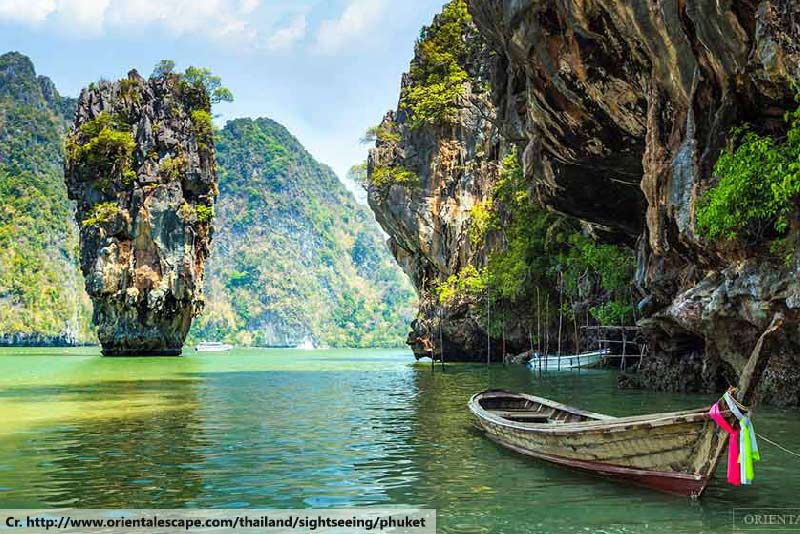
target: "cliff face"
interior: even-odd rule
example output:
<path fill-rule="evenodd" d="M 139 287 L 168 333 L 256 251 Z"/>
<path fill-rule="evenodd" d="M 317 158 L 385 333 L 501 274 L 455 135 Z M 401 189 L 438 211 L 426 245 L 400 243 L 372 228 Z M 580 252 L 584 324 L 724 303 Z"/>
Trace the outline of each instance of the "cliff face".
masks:
<path fill-rule="evenodd" d="M 496 243 L 490 236 L 490 243 L 472 243 L 468 237 L 472 209 L 491 197 L 493 186 L 498 176 L 502 141 L 495 123 L 495 110 L 486 87 L 492 73 L 493 61 L 487 48 L 471 23 L 459 24 L 464 35 L 465 51 L 459 62 L 468 76 L 462 83 L 460 101 L 450 121 L 439 126 L 414 125 L 406 103 L 408 91 L 418 84 L 410 73 L 403 76 L 399 107 L 385 116 L 376 130 L 376 147 L 370 151 L 368 201 L 379 223 L 389 236 L 389 246 L 398 262 L 418 290 L 420 298 L 419 310 L 407 341 L 418 357 L 441 353 L 440 336 L 445 354 L 464 359 L 485 359 L 486 343 L 486 328 L 482 310 L 467 298 L 443 305 L 436 296 L 436 287 L 450 276 L 458 274 L 465 266 L 484 263 L 488 253 Z M 374 179 L 376 173 L 409 172 L 411 179 L 383 184 Z M 511 336 L 509 349 L 528 345 L 527 333 L 522 336 Z M 442 25 L 441 16 L 431 27 L 433 31 Z M 495 340 L 495 352 L 499 355 L 500 348 Z"/>
<path fill-rule="evenodd" d="M 638 238 L 639 261 L 637 281 L 644 296 L 642 304 L 652 351 L 643 368 L 644 383 L 656 387 L 716 390 L 734 382 L 756 340 L 777 311 L 789 317 L 783 337 L 770 348 L 773 357 L 761 391 L 776 402 L 798 404 L 797 320 L 798 293 L 796 253 L 789 266 L 771 260 L 755 249 L 736 249 L 698 237 L 695 226 L 698 196 L 715 183 L 711 172 L 732 126 L 747 122 L 766 130 L 779 131 L 782 114 L 796 107 L 791 87 L 798 79 L 799 8 L 795 2 L 777 0 L 757 2 L 651 2 L 469 2 L 478 26 L 502 59 L 497 79 L 501 122 L 526 138 L 525 173 L 536 186 L 540 199 L 551 208 Z M 646 202 L 635 201 L 638 186 Z M 591 202 L 576 192 L 576 187 L 592 198 Z"/>
<path fill-rule="evenodd" d="M 90 327 L 90 302 L 83 289 L 77 254 L 78 235 L 63 179 L 63 154 L 62 141 L 75 107 L 74 99 L 60 97 L 50 79 L 36 74 L 30 59 L 19 53 L 0 54 L 0 345 L 69 345 L 94 340 Z"/>
<path fill-rule="evenodd" d="M 193 317 L 203 308 L 203 278 L 212 232 L 213 205 L 217 192 L 209 97 L 203 87 L 187 83 L 175 74 L 144 80 L 133 70 L 125 80 L 95 84 L 81 92 L 73 129 L 67 141 L 66 180 L 70 197 L 77 202 L 76 219 L 80 226 L 81 267 L 94 308 L 94 319 L 104 354 L 179 354 Z"/>
<path fill-rule="evenodd" d="M 485 361 L 488 347 L 492 361 L 533 348 L 568 351 L 583 343 L 579 326 L 620 296 L 621 290 L 602 284 L 603 274 L 586 263 L 593 246 L 587 236 L 598 231 L 621 240 L 633 240 L 626 232 L 595 224 L 582 229 L 576 222 L 543 210 L 535 199 L 531 181 L 522 176 L 520 164 L 526 137 L 502 122 L 497 105 L 502 90 L 494 80 L 504 65 L 476 28 L 463 0 L 453 0 L 423 33 L 408 73 L 403 78 L 397 110 L 388 113 L 374 131 L 377 143 L 368 160 L 368 199 L 377 219 L 389 236 L 389 244 L 396 258 L 418 289 L 421 305 L 407 342 L 417 355 Z M 636 205 L 641 204 L 637 189 L 612 178 L 607 195 L 615 202 L 625 202 L 626 195 Z M 620 260 L 618 270 L 627 271 L 627 260 L 613 245 L 592 251 Z M 569 263 L 581 282 L 571 283 L 563 277 Z M 636 233 L 636 223 L 625 224 L 630 233 Z M 629 300 L 618 308 L 630 308 Z"/>
<path fill-rule="evenodd" d="M 238 345 L 293 346 L 309 341 L 318 346 L 400 346 L 411 314 L 413 290 L 392 259 L 368 209 L 357 204 L 330 168 L 317 162 L 288 130 L 269 118 L 232 120 L 215 136 L 220 192 L 216 208 L 215 246 L 207 264 L 206 309 L 191 331 L 197 339 L 224 339 Z"/>
<path fill-rule="evenodd" d="M 756 129 L 781 135 L 783 113 L 797 108 L 792 87 L 800 75 L 800 6 L 788 0 L 752 2 L 652 2 L 467 0 L 469 11 L 486 49 L 468 69 L 472 83 L 484 87 L 485 71 L 491 69 L 489 111 L 466 100 L 455 100 L 459 110 L 453 129 L 418 129 L 416 134 L 404 132 L 403 93 L 399 111 L 383 122 L 400 124 L 401 137 L 390 150 L 380 139 L 372 156 L 373 166 L 404 161 L 420 173 L 422 187 L 414 190 L 395 184 L 371 194 L 371 203 L 393 240 L 396 256 L 408 271 L 420 273 L 415 282 L 425 293 L 425 273 L 452 271 L 455 264 L 476 253 L 463 237 L 465 206 L 483 199 L 498 173 L 483 169 L 470 175 L 462 170 L 482 161 L 466 147 L 486 147 L 476 139 L 499 138 L 493 146 L 517 146 L 524 177 L 537 201 L 549 209 L 582 222 L 584 229 L 604 241 L 636 246 L 638 318 L 645 330 L 650 351 L 642 366 L 644 384 L 660 388 L 716 391 L 734 382 L 757 338 L 778 311 L 787 316 L 782 336 L 773 339 L 768 350 L 773 355 L 760 391 L 774 403 L 800 403 L 797 355 L 798 258 L 796 224 L 789 233 L 790 262 L 775 261 L 762 247 L 738 246 L 702 238 L 696 228 L 698 199 L 717 182 L 712 172 L 732 126 L 750 122 Z M 456 171 L 448 170 L 436 152 L 455 143 L 459 147 Z M 492 134 L 483 136 L 484 126 L 468 117 L 485 118 Z M 491 239 L 487 239 L 484 251 L 492 248 Z"/>

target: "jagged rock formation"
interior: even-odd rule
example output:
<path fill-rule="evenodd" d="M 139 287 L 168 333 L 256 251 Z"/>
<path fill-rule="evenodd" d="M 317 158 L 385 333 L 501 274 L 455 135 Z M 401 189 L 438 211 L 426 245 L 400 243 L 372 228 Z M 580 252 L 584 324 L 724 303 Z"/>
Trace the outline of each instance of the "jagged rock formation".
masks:
<path fill-rule="evenodd" d="M 268 118 L 231 120 L 215 135 L 220 194 L 215 208 L 216 225 L 215 244 L 207 265 L 205 310 L 192 327 L 191 335 L 198 339 L 223 339 L 237 345 L 278 346 L 291 347 L 310 342 L 317 346 L 401 346 L 412 311 L 413 289 L 391 257 L 369 210 L 358 204 L 329 167 L 318 163 L 286 128 Z"/>
<path fill-rule="evenodd" d="M 67 143 L 66 180 L 70 197 L 77 202 L 76 219 L 80 225 L 81 267 L 86 280 L 86 288 L 94 305 L 94 318 L 104 355 L 147 354 L 179 354 L 193 318 L 203 307 L 203 278 L 212 232 L 212 208 L 217 192 L 209 98 L 204 87 L 187 83 L 177 74 L 145 80 L 132 70 L 126 79 L 115 82 L 101 82 L 81 91 L 74 126 Z"/>
<path fill-rule="evenodd" d="M 504 141 L 520 145 L 524 173 L 540 202 L 552 210 L 577 218 L 603 239 L 636 245 L 638 265 L 636 280 L 651 350 L 642 370 L 643 382 L 650 387 L 715 391 L 734 382 L 759 334 L 779 311 L 787 316 L 783 335 L 770 342 L 772 357 L 760 390 L 767 399 L 782 404 L 800 404 L 800 376 L 797 309 L 800 303 L 796 246 L 791 266 L 775 260 L 758 247 L 736 247 L 703 239 L 694 228 L 698 197 L 716 182 L 711 172 L 731 127 L 748 121 L 762 131 L 782 131 L 781 115 L 797 107 L 792 86 L 800 78 L 800 6 L 789 0 L 750 2 L 652 2 L 591 0 L 587 2 L 468 0 L 470 12 L 482 37 L 494 54 L 484 66 L 492 70 L 492 97 L 496 118 L 491 121 Z M 473 253 L 461 238 L 441 232 L 431 241 L 424 230 L 443 227 L 441 213 L 464 204 L 465 196 L 456 186 L 432 196 L 423 176 L 424 194 L 411 201 L 392 185 L 383 203 L 371 202 L 393 239 L 401 264 L 436 257 L 428 251 L 442 251 L 441 265 Z M 429 158 L 429 146 L 444 146 L 452 135 L 426 131 L 427 139 L 403 136 L 394 152 L 401 158 Z M 468 140 L 477 130 L 459 118 L 455 135 L 463 147 L 482 146 Z M 491 172 L 470 175 L 471 191 L 480 191 L 495 179 Z M 372 159 L 384 159 L 380 141 Z M 419 223 L 391 225 L 400 218 Z M 797 244 L 796 224 L 788 239 Z"/>
<path fill-rule="evenodd" d="M 543 216 L 517 205 L 529 196 L 529 185 L 509 186 L 505 159 L 516 152 L 525 137 L 510 135 L 498 116 L 492 85 L 499 61 L 470 20 L 463 0 L 453 0 L 424 32 L 408 74 L 404 75 L 397 110 L 388 113 L 375 131 L 376 142 L 368 161 L 368 199 L 378 221 L 389 235 L 389 244 L 396 258 L 418 289 L 421 305 L 407 342 L 418 357 L 428 356 L 485 362 L 488 344 L 491 360 L 500 361 L 504 354 L 515 354 L 531 348 L 573 350 L 580 343 L 577 316 L 588 316 L 591 307 L 609 299 L 587 275 L 578 299 L 563 301 L 576 315 L 559 329 L 558 303 L 562 296 L 554 284 L 553 262 L 527 266 L 526 272 L 513 272 L 513 266 L 487 276 L 488 264 L 505 254 L 505 265 L 540 252 L 533 244 L 538 239 L 544 244 L 547 225 L 579 233 L 579 227 L 556 216 Z M 485 290 L 443 299 L 442 288 L 460 281 L 472 268 L 472 283 L 485 286 L 488 276 L 506 279 Z M 437 91 L 441 77 L 456 96 L 446 110 L 449 116 L 435 118 L 427 109 L 431 106 L 443 114 L 437 100 L 423 100 Z M 444 75 L 436 70 L 443 54 L 450 54 L 452 63 Z M 533 240 L 521 236 L 527 225 L 540 227 Z M 554 239 L 553 256 L 565 252 L 554 248 L 570 248 L 565 240 Z M 446 40 L 460 29 L 461 39 L 451 43 Z M 515 284 L 519 278 L 516 296 L 507 287 Z M 613 234 L 611 229 L 596 227 L 595 231 Z M 484 230 L 475 232 L 481 217 Z M 502 199 L 502 188 L 512 190 Z M 609 194 L 619 201 L 619 190 Z"/>
<path fill-rule="evenodd" d="M 417 356 L 439 354 L 439 327 L 445 354 L 466 359 L 485 358 L 486 338 L 481 312 L 465 300 L 442 306 L 435 294 L 437 284 L 472 263 L 485 263 L 487 254 L 498 244 L 491 236 L 486 246 L 475 246 L 468 238 L 471 209 L 490 197 L 498 174 L 501 139 L 494 122 L 495 111 L 485 87 L 491 74 L 492 63 L 487 50 L 478 36 L 473 35 L 469 44 L 468 80 L 464 82 L 463 99 L 452 122 L 436 127 L 412 127 L 403 97 L 396 111 L 388 112 L 377 130 L 391 135 L 377 135 L 376 147 L 370 151 L 369 172 L 372 176 L 379 168 L 402 168 L 414 173 L 419 182 L 410 186 L 400 183 L 381 187 L 372 185 L 368 188 L 368 201 L 379 223 L 389 236 L 389 246 L 398 262 L 417 288 L 420 296 L 419 311 L 407 341 Z M 509 350 L 514 351 L 528 346 L 527 333 L 509 334 Z M 407 74 L 403 79 L 401 95 L 414 83 Z M 499 340 L 495 340 L 495 354 L 500 354 Z"/>
<path fill-rule="evenodd" d="M 74 112 L 75 99 L 61 97 L 50 79 L 37 75 L 29 58 L 16 52 L 0 55 L 0 345 L 71 345 L 92 341 L 94 336 L 90 328 L 90 302 L 84 291 L 77 256 L 78 232 L 72 217 L 73 206 L 68 199 L 63 177 L 63 137 Z"/>

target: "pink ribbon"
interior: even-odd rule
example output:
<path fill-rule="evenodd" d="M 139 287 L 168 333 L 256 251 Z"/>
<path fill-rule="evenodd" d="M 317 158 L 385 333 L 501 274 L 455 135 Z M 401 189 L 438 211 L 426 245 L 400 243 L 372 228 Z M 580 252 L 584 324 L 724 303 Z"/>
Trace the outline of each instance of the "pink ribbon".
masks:
<path fill-rule="evenodd" d="M 737 486 L 741 485 L 741 473 L 739 465 L 739 441 L 738 437 L 739 431 L 733 429 L 731 425 L 726 421 L 719 409 L 718 403 L 714 403 L 709 412 L 710 416 L 716 423 L 720 427 L 729 435 L 729 443 L 727 473 L 727 479 L 729 483 Z"/>

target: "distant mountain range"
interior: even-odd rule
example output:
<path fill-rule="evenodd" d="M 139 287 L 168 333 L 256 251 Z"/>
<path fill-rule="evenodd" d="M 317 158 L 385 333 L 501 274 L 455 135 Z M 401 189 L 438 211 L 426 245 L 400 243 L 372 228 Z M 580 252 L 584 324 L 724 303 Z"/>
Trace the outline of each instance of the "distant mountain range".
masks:
<path fill-rule="evenodd" d="M 196 338 L 219 339 L 245 345 L 294 346 L 306 341 L 330 346 L 397 346 L 403 343 L 412 314 L 412 288 L 390 255 L 371 212 L 355 200 L 329 167 L 319 164 L 284 127 L 270 119 L 233 119 L 216 136 L 220 192 L 215 211 L 215 233 L 207 269 L 206 288 L 207 312 L 196 321 L 190 334 Z"/>

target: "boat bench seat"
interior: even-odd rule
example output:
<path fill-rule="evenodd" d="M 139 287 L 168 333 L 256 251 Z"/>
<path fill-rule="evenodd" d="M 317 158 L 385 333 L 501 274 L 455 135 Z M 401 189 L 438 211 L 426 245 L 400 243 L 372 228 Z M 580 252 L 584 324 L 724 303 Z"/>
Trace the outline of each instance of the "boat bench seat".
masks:
<path fill-rule="evenodd" d="M 525 422 L 547 422 L 554 413 L 554 410 L 549 410 L 540 412 L 522 411 L 492 410 L 488 410 L 492 413 L 500 417 L 514 421 Z"/>

